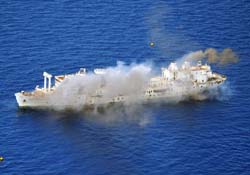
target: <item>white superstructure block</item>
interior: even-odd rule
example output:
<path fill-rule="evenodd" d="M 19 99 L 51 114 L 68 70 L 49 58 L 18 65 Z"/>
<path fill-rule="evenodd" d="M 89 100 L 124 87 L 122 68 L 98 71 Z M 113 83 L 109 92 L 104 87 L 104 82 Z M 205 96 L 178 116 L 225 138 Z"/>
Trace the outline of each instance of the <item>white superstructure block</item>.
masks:
<path fill-rule="evenodd" d="M 174 62 L 173 62 L 169 65 L 168 70 L 173 72 L 178 71 L 178 67 L 176 63 Z"/>

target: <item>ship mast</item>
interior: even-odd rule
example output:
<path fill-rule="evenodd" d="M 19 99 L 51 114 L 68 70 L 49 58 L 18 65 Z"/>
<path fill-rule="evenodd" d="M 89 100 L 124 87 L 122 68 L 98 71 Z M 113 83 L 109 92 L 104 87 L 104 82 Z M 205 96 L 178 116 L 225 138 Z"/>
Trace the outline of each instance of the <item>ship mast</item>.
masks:
<path fill-rule="evenodd" d="M 44 80 L 44 92 L 46 92 L 47 90 L 47 80 L 48 78 L 48 92 L 50 92 L 51 88 L 51 81 L 52 75 L 46 72 L 43 72 Z"/>

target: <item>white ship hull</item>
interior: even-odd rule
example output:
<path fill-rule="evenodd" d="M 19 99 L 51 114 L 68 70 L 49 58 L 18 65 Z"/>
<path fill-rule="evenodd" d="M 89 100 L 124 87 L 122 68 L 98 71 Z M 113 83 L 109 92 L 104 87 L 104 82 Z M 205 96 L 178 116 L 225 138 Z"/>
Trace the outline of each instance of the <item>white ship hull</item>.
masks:
<path fill-rule="evenodd" d="M 48 106 L 48 98 L 46 97 L 41 97 L 27 96 L 23 95 L 20 91 L 19 93 L 15 93 L 15 96 L 19 107 L 23 108 L 28 107 L 44 107 Z"/>
<path fill-rule="evenodd" d="M 219 87 L 217 86 L 214 87 L 204 88 L 187 92 L 186 94 L 180 94 L 178 98 L 178 93 L 174 92 L 167 92 L 163 94 L 155 94 L 150 96 L 148 95 L 143 94 L 143 95 L 137 97 L 136 101 L 130 100 L 130 97 L 123 96 L 123 98 L 119 97 L 106 99 L 102 99 L 102 97 L 99 97 L 91 98 L 91 101 L 83 103 L 82 108 L 83 108 L 94 105 L 101 106 L 118 103 L 143 103 L 159 101 L 164 102 L 175 102 L 176 100 L 181 101 L 188 100 L 186 99 L 199 100 L 204 100 L 208 98 L 208 96 L 203 92 L 206 92 L 212 89 L 214 90 Z M 53 97 L 53 94 L 42 96 L 28 96 L 24 94 L 21 92 L 17 93 L 15 93 L 16 99 L 19 107 L 22 108 L 51 108 L 74 108 L 75 104 L 79 104 L 81 103 L 79 100 L 78 96 L 75 97 L 76 101 L 72 102 L 72 105 L 66 105 L 60 106 L 61 103 L 57 104 L 52 104 L 49 99 L 50 99 L 50 96 Z"/>
<path fill-rule="evenodd" d="M 78 109 L 96 105 L 99 106 L 117 103 L 127 103 L 131 104 L 139 102 L 140 103 L 144 103 L 150 101 L 166 101 L 171 102 L 187 100 L 187 99 L 202 100 L 208 98 L 207 92 L 213 91 L 223 84 L 227 77 L 216 73 L 212 73 L 210 66 L 200 64 L 196 66 L 190 67 L 186 62 L 181 69 L 176 66 L 175 63 L 171 63 L 168 69 L 164 68 L 162 70 L 162 76 L 151 78 L 149 83 L 146 88 L 137 94 L 121 95 L 121 94 L 109 97 L 106 96 L 99 92 L 105 90 L 105 86 L 99 89 L 96 89 L 96 94 L 89 95 L 82 93 L 76 93 L 71 96 L 75 97 L 68 102 L 67 99 L 55 97 L 57 89 L 64 80 L 77 76 L 85 76 L 85 69 L 75 74 L 60 76 L 55 76 L 55 85 L 51 87 L 51 75 L 45 72 L 44 75 L 44 88 L 37 88 L 31 92 L 19 92 L 15 94 L 18 105 L 21 108 L 60 108 L 58 109 L 73 108 L 77 106 Z M 98 69 L 97 73 L 105 74 L 105 71 Z M 47 80 L 49 85 L 47 88 Z"/>

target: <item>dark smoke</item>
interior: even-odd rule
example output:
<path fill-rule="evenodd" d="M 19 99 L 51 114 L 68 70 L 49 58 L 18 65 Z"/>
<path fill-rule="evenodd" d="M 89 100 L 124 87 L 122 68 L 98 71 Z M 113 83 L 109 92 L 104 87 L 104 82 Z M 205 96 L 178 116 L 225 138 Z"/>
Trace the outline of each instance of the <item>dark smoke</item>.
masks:
<path fill-rule="evenodd" d="M 230 48 L 227 48 L 220 52 L 213 48 L 209 48 L 204 51 L 200 50 L 201 51 L 192 52 L 184 57 L 184 59 L 188 61 L 192 61 L 205 60 L 206 62 L 215 64 L 224 65 L 236 63 L 239 61 L 239 58 L 237 54 L 233 52 L 234 51 Z"/>

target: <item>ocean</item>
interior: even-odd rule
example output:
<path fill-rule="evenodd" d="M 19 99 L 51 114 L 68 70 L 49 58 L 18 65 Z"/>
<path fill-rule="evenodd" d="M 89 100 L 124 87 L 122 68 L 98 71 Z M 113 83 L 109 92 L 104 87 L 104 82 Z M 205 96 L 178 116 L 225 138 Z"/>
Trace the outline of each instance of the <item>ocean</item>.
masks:
<path fill-rule="evenodd" d="M 25 174 L 89 174 L 112 174 L 116 175 L 121 174 L 169 174 L 173 175 L 182 174 L 213 174 L 250 175 L 250 68 L 249 54 L 250 50 L 250 2 L 243 0 L 234 1 L 224 0 L 220 1 L 206 0 L 200 2 L 183 0 L 177 1 L 157 1 L 141 0 L 133 1 L 109 0 L 105 1 L 95 0 L 89 1 L 71 0 L 15 1 L 1 1 L 0 10 L 0 122 L 0 154 L 4 159 L 0 164 L 0 175 Z M 90 113 L 60 112 L 47 111 L 19 110 L 13 93 L 23 90 L 32 90 L 37 85 L 43 86 L 42 72 L 46 71 L 54 75 L 76 72 L 82 67 L 92 70 L 96 67 L 116 66 L 119 60 L 127 64 L 151 62 L 157 68 L 166 66 L 172 61 L 179 59 L 189 52 L 206 49 L 213 48 L 220 50 L 231 48 L 240 58 L 238 64 L 222 65 L 212 64 L 212 69 L 227 76 L 226 89 L 223 95 L 219 98 L 200 102 L 190 101 L 173 104 L 148 105 L 141 107 L 134 112 L 115 112 L 111 114 L 94 116 Z M 154 46 L 149 46 L 152 41 Z"/>

